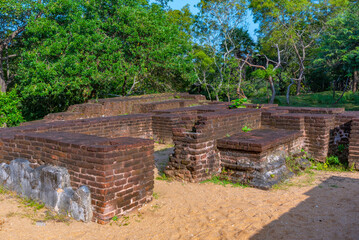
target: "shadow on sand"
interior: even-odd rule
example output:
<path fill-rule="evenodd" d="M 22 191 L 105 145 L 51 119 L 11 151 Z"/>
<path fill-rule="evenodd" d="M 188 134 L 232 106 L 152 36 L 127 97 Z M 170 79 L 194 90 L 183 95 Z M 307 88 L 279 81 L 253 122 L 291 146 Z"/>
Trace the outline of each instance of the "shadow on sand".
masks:
<path fill-rule="evenodd" d="M 306 193 L 310 197 L 283 215 L 279 219 L 274 221 L 267 225 L 255 235 L 250 240 L 274 240 L 281 239 L 292 240 L 296 239 L 300 240 L 311 239 L 334 239 L 338 240 L 345 239 L 359 239 L 359 179 L 346 178 L 342 177 L 332 176 Z"/>

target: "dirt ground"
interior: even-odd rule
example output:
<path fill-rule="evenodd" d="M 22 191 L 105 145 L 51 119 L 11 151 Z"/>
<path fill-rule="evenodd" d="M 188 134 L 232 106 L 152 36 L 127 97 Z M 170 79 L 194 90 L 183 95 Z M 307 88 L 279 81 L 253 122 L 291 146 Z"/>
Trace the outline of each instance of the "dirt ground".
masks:
<path fill-rule="evenodd" d="M 69 239 L 99 240 L 126 239 L 167 239 L 287 239 L 359 239 L 359 172 L 314 172 L 314 174 L 307 174 L 297 177 L 273 190 L 267 191 L 251 188 L 236 188 L 229 186 L 215 185 L 211 183 L 199 184 L 176 182 L 170 182 L 159 180 L 155 180 L 154 200 L 142 208 L 107 225 L 99 225 L 94 223 L 66 222 L 58 222 L 50 220 L 36 224 L 36 220 L 43 219 L 44 210 L 38 210 L 35 214 L 33 208 L 23 206 L 16 197 L 6 194 L 0 194 L 0 239 L 32 240 Z M 161 162 L 157 162 L 156 166 L 162 166 Z M 161 161 L 167 161 L 164 155 Z"/>

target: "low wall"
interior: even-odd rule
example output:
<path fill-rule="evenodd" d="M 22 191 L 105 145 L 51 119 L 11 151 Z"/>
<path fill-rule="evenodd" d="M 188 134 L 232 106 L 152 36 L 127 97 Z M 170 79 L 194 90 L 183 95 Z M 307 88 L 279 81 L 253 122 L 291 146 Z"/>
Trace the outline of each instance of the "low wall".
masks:
<path fill-rule="evenodd" d="M 137 96 L 127 97 L 118 97 L 112 98 L 91 100 L 87 103 L 73 105 L 65 112 L 56 113 L 50 114 L 44 117 L 43 122 L 63 120 L 71 120 L 88 118 L 103 117 L 115 116 L 127 114 L 147 113 L 153 110 L 175 108 L 188 106 L 193 104 L 197 104 L 201 101 L 206 101 L 206 98 L 202 95 L 194 95 L 186 93 L 165 93 L 161 94 L 154 94 Z"/>
<path fill-rule="evenodd" d="M 120 136 L 123 137 L 130 137 L 151 138 L 153 137 L 152 130 L 152 114 L 134 114 L 132 115 L 127 115 L 111 117 L 101 118 L 82 119 L 76 120 L 62 121 L 43 123 L 38 123 L 25 126 L 16 127 L 4 129 L 1 129 L 0 134 L 0 141 L 2 137 L 12 136 L 17 133 L 32 132 L 42 132 L 53 131 L 80 133 L 104 137 L 115 138 Z"/>

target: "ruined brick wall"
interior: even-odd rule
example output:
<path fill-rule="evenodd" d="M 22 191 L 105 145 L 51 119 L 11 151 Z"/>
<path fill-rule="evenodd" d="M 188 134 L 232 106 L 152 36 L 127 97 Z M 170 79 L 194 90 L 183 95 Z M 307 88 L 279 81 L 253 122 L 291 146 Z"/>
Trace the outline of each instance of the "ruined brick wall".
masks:
<path fill-rule="evenodd" d="M 197 115 L 205 113 L 214 112 L 228 109 L 226 104 L 211 104 L 211 105 L 180 108 L 161 110 L 153 111 L 152 123 L 153 135 L 154 139 L 159 142 L 173 144 L 173 133 L 172 129 L 177 128 L 182 128 L 192 130 L 192 127 L 197 119 Z"/>
<path fill-rule="evenodd" d="M 87 185 L 91 192 L 93 211 L 94 209 L 94 220 L 100 223 L 108 222 L 112 217 L 138 207 L 151 200 L 153 187 L 154 176 L 153 141 L 151 140 L 130 138 L 119 138 L 111 139 L 81 134 L 56 132 L 47 132 L 45 133 L 30 133 L 16 134 L 15 136 L 1 139 L 0 144 L 1 148 L 0 157 L 8 162 L 17 158 L 27 158 L 31 163 L 32 167 L 46 164 L 63 167 L 67 169 L 70 175 L 71 185 L 77 188 L 83 185 Z"/>
<path fill-rule="evenodd" d="M 137 104 L 133 107 L 137 113 L 148 113 L 156 110 L 160 110 L 173 109 L 187 107 L 198 104 L 198 100 L 187 100 L 173 99 L 175 100 L 170 100 L 158 102 L 154 102 L 144 103 Z"/>
<path fill-rule="evenodd" d="M 359 118 L 356 118 L 355 120 L 354 118 L 351 124 L 350 142 L 349 145 L 349 155 L 348 160 L 349 166 L 355 168 L 353 169 L 359 170 Z"/>
<path fill-rule="evenodd" d="M 341 112 L 341 109 L 329 109 L 307 108 L 295 108 L 279 107 L 276 109 L 270 109 L 262 113 L 263 126 L 271 128 L 294 130 L 298 130 L 303 133 L 304 141 L 304 149 L 310 153 L 315 160 L 324 162 L 329 153 L 330 137 L 331 130 L 335 128 L 335 120 L 336 112 Z M 334 114 L 324 114 L 329 112 Z M 286 113 L 287 111 L 292 113 Z M 308 112 L 312 111 L 312 113 Z"/>
<path fill-rule="evenodd" d="M 254 129 L 260 128 L 261 124 L 260 118 L 261 116 L 260 110 L 240 109 L 234 109 L 227 111 L 219 111 L 201 114 L 197 115 L 197 120 L 192 127 L 182 128 L 173 129 L 173 140 L 175 144 L 175 148 L 173 156 L 171 156 L 169 164 L 165 171 L 168 176 L 196 182 L 206 179 L 219 170 L 220 166 L 218 154 L 216 147 L 216 139 L 240 132 L 245 125 Z"/>
<path fill-rule="evenodd" d="M 339 160 L 344 163 L 344 162 L 348 162 L 349 150 L 350 139 L 352 124 L 352 120 L 359 117 L 359 112 L 353 112 L 355 111 L 351 112 L 345 112 L 340 114 L 336 114 L 335 122 L 335 126 L 330 132 L 329 153 L 328 155 L 338 156 Z"/>
<path fill-rule="evenodd" d="M 119 97 L 103 99 L 91 100 L 88 103 L 72 105 L 66 112 L 56 113 L 50 114 L 44 117 L 45 122 L 61 120 L 69 120 L 89 118 L 102 117 L 115 116 L 127 114 L 147 113 L 153 110 L 183 107 L 198 103 L 207 99 L 202 95 L 191 95 L 187 93 L 165 93 L 163 94 L 156 94 L 127 97 Z M 175 100 L 168 101 L 168 100 L 173 99 Z"/>
<path fill-rule="evenodd" d="M 130 137 L 151 138 L 153 137 L 152 130 L 152 114 L 134 114 L 132 115 L 127 115 L 103 118 L 80 119 L 78 120 L 61 121 L 45 123 L 40 123 L 17 127 L 1 130 L 0 137 L 7 132 L 41 132 L 54 131 L 67 132 L 80 133 L 112 138 L 121 137 Z"/>

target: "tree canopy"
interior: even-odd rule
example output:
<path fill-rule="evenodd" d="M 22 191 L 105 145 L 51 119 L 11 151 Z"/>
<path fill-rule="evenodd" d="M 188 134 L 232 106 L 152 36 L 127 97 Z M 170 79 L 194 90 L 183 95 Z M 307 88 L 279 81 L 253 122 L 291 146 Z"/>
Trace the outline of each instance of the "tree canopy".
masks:
<path fill-rule="evenodd" d="M 38 119 L 49 113 L 63 111 L 70 105 L 96 98 L 174 91 L 188 91 L 205 94 L 207 98 L 228 101 L 240 97 L 267 97 L 268 101 L 274 102 L 277 95 L 286 95 L 288 104 L 291 95 L 299 95 L 305 92 L 334 90 L 356 91 L 359 80 L 359 13 L 358 0 L 325 0 L 321 1 L 303 0 L 296 1 L 282 0 L 201 0 L 197 5 L 198 14 L 191 13 L 188 5 L 180 10 L 172 10 L 168 4 L 171 0 L 159 0 L 150 2 L 146 0 L 8 0 L 0 2 L 0 71 L 1 101 L 9 107 L 0 107 L 0 118 L 5 119 L 0 124 L 15 125 L 21 121 Z M 256 42 L 248 32 L 248 16 L 251 12 L 259 26 Z M 351 88 L 344 87 L 351 83 Z"/>

